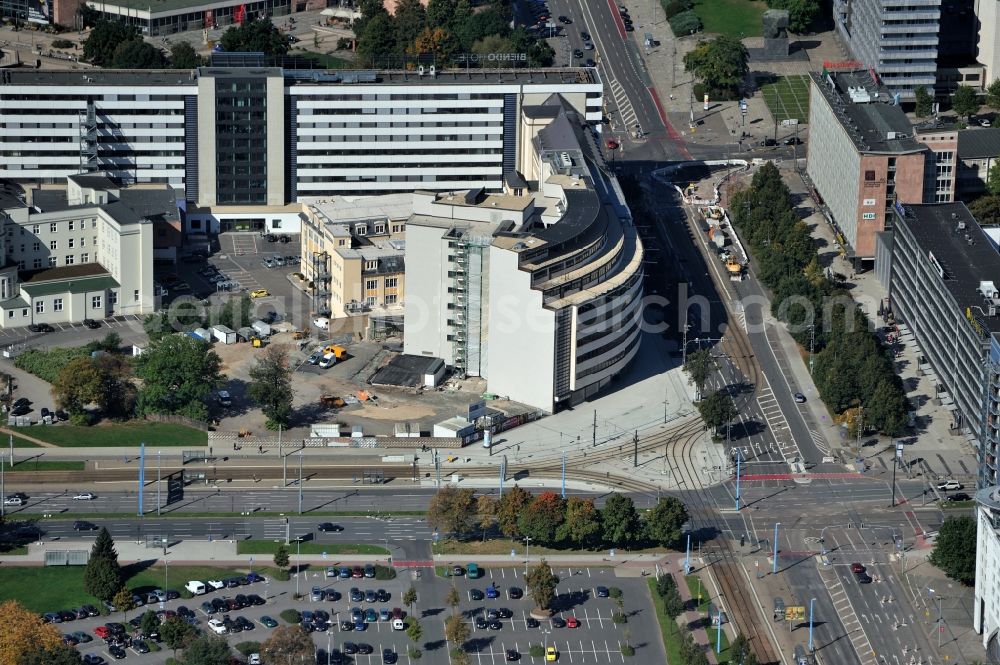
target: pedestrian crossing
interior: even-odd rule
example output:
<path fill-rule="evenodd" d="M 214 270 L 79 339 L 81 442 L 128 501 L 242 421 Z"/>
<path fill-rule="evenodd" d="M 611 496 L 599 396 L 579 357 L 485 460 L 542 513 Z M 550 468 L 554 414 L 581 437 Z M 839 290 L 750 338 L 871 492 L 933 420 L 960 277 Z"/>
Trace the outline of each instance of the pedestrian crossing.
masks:
<path fill-rule="evenodd" d="M 821 566 L 819 570 L 820 576 L 830 596 L 836 611 L 848 635 L 854 649 L 863 665 L 876 665 L 875 655 L 871 644 L 843 586 L 836 572 L 829 567 Z"/>
<path fill-rule="evenodd" d="M 764 385 L 762 385 L 757 398 L 758 405 L 762 414 L 765 419 L 777 446 L 781 454 L 787 462 L 797 458 L 801 458 L 801 454 L 793 438 L 787 421 L 765 377 Z"/>
<path fill-rule="evenodd" d="M 633 106 L 623 88 L 617 79 L 611 78 L 609 82 L 609 86 L 613 97 L 616 103 L 619 113 L 624 125 L 623 129 L 628 133 L 637 123 L 637 117 Z"/>

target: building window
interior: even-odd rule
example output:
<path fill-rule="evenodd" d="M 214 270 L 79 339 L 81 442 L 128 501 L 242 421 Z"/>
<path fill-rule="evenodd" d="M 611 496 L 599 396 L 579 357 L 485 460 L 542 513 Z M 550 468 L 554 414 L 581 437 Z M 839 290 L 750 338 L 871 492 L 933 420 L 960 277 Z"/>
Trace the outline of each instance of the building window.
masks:
<path fill-rule="evenodd" d="M 29 315 L 29 309 L 27 308 L 23 308 L 22 311 L 22 317 L 28 317 Z"/>
<path fill-rule="evenodd" d="M 48 257 L 48 266 L 51 267 L 56 267 L 57 263 L 57 257 L 53 256 L 49 256 L 51 257 Z"/>
<path fill-rule="evenodd" d="M 81 237 L 80 240 L 80 247 L 86 246 L 86 241 L 85 237 Z"/>
<path fill-rule="evenodd" d="M 86 253 L 86 252 L 81 254 L 81 263 L 88 263 L 89 261 L 89 253 Z"/>
<path fill-rule="evenodd" d="M 33 234 L 37 235 L 38 234 L 40 233 L 40 225 L 36 224 L 34 225 L 33 226 Z"/>
<path fill-rule="evenodd" d="M 23 260 L 19 260 L 18 263 L 18 269 L 20 270 L 24 270 L 25 268 L 25 263 Z"/>
<path fill-rule="evenodd" d="M 875 181 L 875 171 L 873 170 L 867 170 L 866 169 L 864 179 L 865 177 L 865 181 Z"/>
<path fill-rule="evenodd" d="M 403 224 L 393 224 L 392 227 L 392 232 L 394 233 L 398 233 L 402 232 L 403 228 Z"/>
<path fill-rule="evenodd" d="M 8 318 L 13 318 L 15 314 L 14 310 L 8 310 Z"/>
<path fill-rule="evenodd" d="M 42 247 L 40 242 L 37 241 L 33 243 L 33 251 L 37 252 L 41 251 Z"/>
<path fill-rule="evenodd" d="M 385 224 L 374 224 L 374 233 L 377 235 L 381 235 L 385 234 L 386 228 Z"/>
<path fill-rule="evenodd" d="M 378 266 L 378 261 L 376 260 L 369 260 L 371 261 L 366 261 L 365 266 L 365 270 L 376 270 Z"/>
<path fill-rule="evenodd" d="M 876 199 L 868 198 L 863 200 L 863 205 L 866 206 L 872 206 L 876 205 Z"/>
<path fill-rule="evenodd" d="M 72 220 L 71 219 L 68 223 L 68 229 L 69 231 L 73 231 L 74 229 L 74 221 Z"/>
<path fill-rule="evenodd" d="M 65 261 L 64 265 L 73 265 L 75 262 L 75 255 L 66 255 L 65 257 Z"/>
<path fill-rule="evenodd" d="M 58 246 L 58 242 L 55 240 L 51 240 L 49 244 L 49 249 L 52 250 L 57 250 Z"/>
<path fill-rule="evenodd" d="M 397 295 L 393 294 L 389 294 L 385 296 L 385 304 L 388 305 L 395 304 L 397 301 Z"/>
<path fill-rule="evenodd" d="M 355 229 L 356 234 L 360 236 L 365 236 L 367 233 L 367 225 L 362 224 L 356 226 Z"/>
<path fill-rule="evenodd" d="M 282 228 L 282 220 L 280 219 L 272 219 L 272 229 L 278 229 Z"/>
<path fill-rule="evenodd" d="M 39 257 L 37 257 L 33 259 L 32 264 L 32 268 L 35 269 L 40 269 L 42 266 L 42 259 Z"/>
<path fill-rule="evenodd" d="M 55 223 L 50 223 L 50 233 L 54 233 L 57 232 L 57 224 Z"/>
<path fill-rule="evenodd" d="M 102 296 L 97 295 L 92 297 L 91 309 L 101 309 L 102 305 Z"/>
<path fill-rule="evenodd" d="M 108 296 L 109 305 L 117 305 L 118 301 L 118 292 L 115 290 L 110 290 Z"/>
<path fill-rule="evenodd" d="M 40 300 L 35 302 L 35 314 L 43 314 L 45 310 L 44 305 L 44 301 Z"/>
<path fill-rule="evenodd" d="M 365 301 L 367 306 L 372 307 L 376 306 L 377 298 L 373 296 L 368 296 Z"/>
<path fill-rule="evenodd" d="M 377 290 L 378 286 L 378 280 L 370 279 L 365 281 L 365 286 L 367 291 Z"/>
<path fill-rule="evenodd" d="M 384 286 L 388 289 L 391 288 L 397 288 L 398 278 L 394 277 L 390 278 L 386 278 Z"/>
<path fill-rule="evenodd" d="M 134 302 L 139 302 L 140 298 L 140 293 L 139 289 L 135 289 L 134 292 Z"/>
<path fill-rule="evenodd" d="M 69 238 L 68 241 L 68 248 L 72 249 L 73 247 L 74 249 L 75 242 L 73 238 Z"/>
<path fill-rule="evenodd" d="M 55 298 L 53 301 L 53 312 L 59 312 L 63 311 L 63 298 Z"/>

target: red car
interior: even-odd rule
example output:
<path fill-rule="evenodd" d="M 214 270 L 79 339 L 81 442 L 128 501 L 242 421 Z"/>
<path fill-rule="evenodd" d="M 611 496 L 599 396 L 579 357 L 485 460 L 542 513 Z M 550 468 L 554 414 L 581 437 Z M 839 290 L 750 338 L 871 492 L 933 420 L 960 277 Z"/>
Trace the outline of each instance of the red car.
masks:
<path fill-rule="evenodd" d="M 100 638 L 105 639 L 109 637 L 110 633 L 109 629 L 103 625 L 95 628 L 94 631 L 95 635 Z"/>
<path fill-rule="evenodd" d="M 861 564 L 856 562 L 851 564 L 850 569 L 853 574 L 858 574 L 866 572 L 866 567 Z"/>
<path fill-rule="evenodd" d="M 580 626 L 580 622 L 578 620 L 575 616 L 571 616 L 566 619 L 566 624 L 568 628 L 577 628 Z"/>
<path fill-rule="evenodd" d="M 611 150 L 618 149 L 620 145 L 618 141 L 614 139 L 608 139 L 606 142 L 606 147 Z"/>

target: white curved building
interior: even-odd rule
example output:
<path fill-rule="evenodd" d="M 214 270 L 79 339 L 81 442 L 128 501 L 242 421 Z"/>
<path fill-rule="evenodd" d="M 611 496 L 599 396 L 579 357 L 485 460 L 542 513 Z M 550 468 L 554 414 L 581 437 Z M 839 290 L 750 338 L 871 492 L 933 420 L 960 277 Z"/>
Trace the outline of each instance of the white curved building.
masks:
<path fill-rule="evenodd" d="M 486 377 L 488 391 L 552 412 L 580 402 L 604 388 L 635 357 L 640 341 L 643 249 L 614 176 L 605 171 L 593 131 L 577 112 L 555 95 L 543 105 L 523 108 L 519 140 L 519 176 L 506 182 L 507 195 L 499 196 L 476 191 L 450 195 L 416 195 L 414 216 L 407 222 L 406 263 L 407 279 L 405 353 L 440 356 L 460 374 Z"/>

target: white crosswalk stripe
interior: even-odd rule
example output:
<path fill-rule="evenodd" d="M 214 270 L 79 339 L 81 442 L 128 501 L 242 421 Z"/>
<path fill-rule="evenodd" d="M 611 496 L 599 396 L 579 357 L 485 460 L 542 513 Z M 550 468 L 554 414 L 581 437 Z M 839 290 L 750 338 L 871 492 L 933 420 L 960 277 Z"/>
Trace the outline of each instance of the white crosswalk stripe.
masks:
<path fill-rule="evenodd" d="M 626 129 L 635 125 L 637 121 L 637 117 L 635 113 L 634 108 L 621 85 L 615 78 L 610 78 L 609 85 L 613 97 L 617 105 L 621 117 Z"/>

